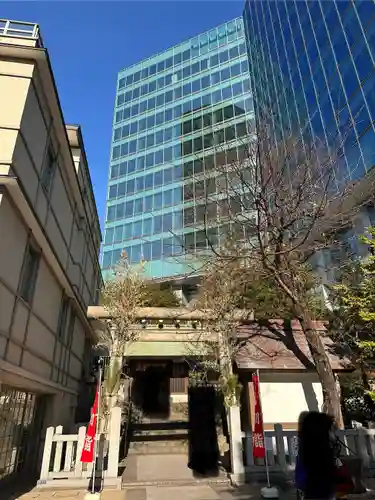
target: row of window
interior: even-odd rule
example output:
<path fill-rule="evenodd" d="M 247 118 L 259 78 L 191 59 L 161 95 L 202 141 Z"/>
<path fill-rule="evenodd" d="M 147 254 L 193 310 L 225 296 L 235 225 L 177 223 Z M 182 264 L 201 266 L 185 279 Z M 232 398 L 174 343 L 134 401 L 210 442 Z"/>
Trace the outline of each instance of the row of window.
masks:
<path fill-rule="evenodd" d="M 116 243 L 120 243 L 126 240 L 137 239 L 144 237 L 171 231 L 179 231 L 182 227 L 182 211 L 178 211 L 176 212 L 171 212 L 166 214 L 139 220 L 134 222 L 131 222 L 111 228 L 106 229 L 105 238 L 105 245 Z"/>
<path fill-rule="evenodd" d="M 252 127 L 243 121 L 226 127 L 214 132 L 209 132 L 175 145 L 166 147 L 157 151 L 148 153 L 144 157 L 144 167 L 147 169 L 160 164 L 171 162 L 189 154 L 198 153 L 216 146 L 223 143 L 238 139 L 247 135 L 248 131 L 252 131 Z M 123 156 L 137 153 L 137 141 L 133 141 L 113 148 L 113 160 L 117 159 Z"/>
<path fill-rule="evenodd" d="M 246 54 L 246 48 L 245 43 L 241 43 L 240 45 L 224 50 L 219 53 L 190 65 L 186 66 L 182 69 L 178 70 L 174 73 L 169 73 L 164 76 L 160 76 L 157 80 L 153 80 L 140 86 L 127 91 L 118 95 L 116 102 L 116 106 L 121 106 L 139 98 L 154 92 L 159 91 L 172 84 L 174 84 L 197 74 L 200 74 L 208 69 L 212 69 L 220 64 L 224 64 L 242 55 Z M 233 75 L 236 76 L 236 68 L 233 68 Z M 216 75 L 215 79 L 220 81 L 219 77 Z M 179 87 L 180 93 L 182 92 L 181 87 Z"/>
<path fill-rule="evenodd" d="M 125 249 L 127 253 L 129 260 L 133 265 L 141 262 L 141 260 L 151 261 L 152 260 L 159 260 L 163 258 L 167 258 L 172 255 L 181 254 L 183 250 L 182 242 L 176 237 L 171 237 L 126 247 Z M 107 269 L 116 265 L 120 259 L 121 253 L 124 249 L 120 249 L 105 251 L 103 254 L 103 269 Z"/>
<path fill-rule="evenodd" d="M 181 180 L 182 176 L 180 164 L 178 166 L 157 171 L 158 172 L 152 172 L 143 176 L 139 176 L 117 184 L 111 185 L 109 188 L 108 200 L 112 200 L 116 198 L 121 198 L 125 196 L 129 196 L 135 193 L 139 193 L 143 191 L 155 188 Z M 120 164 L 120 172 L 121 170 L 121 166 L 124 164 Z"/>
<path fill-rule="evenodd" d="M 131 263 L 138 263 L 142 260 L 150 261 L 153 260 L 159 260 L 170 257 L 173 255 L 180 255 L 187 252 L 192 252 L 207 249 L 212 245 L 216 247 L 219 243 L 223 243 L 230 230 L 236 231 L 239 236 L 244 234 L 244 226 L 236 224 L 229 226 L 228 224 L 220 226 L 207 228 L 207 233 L 203 230 L 198 230 L 187 233 L 183 235 L 173 235 L 153 241 L 145 241 L 140 244 L 130 245 L 126 245 L 125 249 Z M 107 269 L 113 266 L 119 261 L 123 248 L 105 251 L 103 254 L 103 268 Z"/>
<path fill-rule="evenodd" d="M 220 81 L 225 81 L 221 78 L 229 79 L 232 71 L 237 76 L 241 74 L 247 74 L 249 70 L 248 61 L 245 60 L 240 63 L 236 63 L 233 70 L 226 68 L 215 74 L 215 81 L 209 74 L 203 77 L 187 83 L 182 86 L 142 101 L 133 105 L 117 111 L 115 115 L 115 122 L 117 123 L 139 115 L 147 111 L 151 111 L 162 106 L 172 103 L 179 99 L 187 97 L 193 94 L 207 89 L 212 86 L 218 85 L 216 80 L 220 77 Z M 220 89 L 217 94 L 212 94 L 212 97 L 203 99 L 203 96 L 198 97 L 196 101 L 192 99 L 180 105 L 181 109 L 179 113 L 174 117 L 179 117 L 183 114 L 210 104 L 220 102 Z"/>
<path fill-rule="evenodd" d="M 192 48 L 176 54 L 158 62 L 126 76 L 120 79 L 118 87 L 121 89 L 125 87 L 136 83 L 144 79 L 151 77 L 188 61 L 193 58 L 198 57 L 208 52 L 233 41 L 238 37 L 242 37 L 242 19 L 231 22 L 226 26 L 224 25 L 212 30 L 208 33 L 202 34 L 196 39 L 192 39 Z"/>
<path fill-rule="evenodd" d="M 150 173 L 144 176 L 139 176 L 117 184 L 111 185 L 109 189 L 108 200 L 113 200 L 117 198 L 123 198 L 162 186 L 179 181 L 183 178 L 191 178 L 195 170 L 195 175 L 206 172 L 207 174 L 215 168 L 215 159 L 216 161 L 216 168 L 219 168 L 226 164 L 237 160 L 237 150 L 234 148 L 222 155 L 212 156 L 203 160 L 196 160 L 194 166 L 194 161 L 186 162 L 183 166 L 179 165 L 174 167 Z M 194 198 L 198 198 L 202 196 L 206 193 L 211 194 L 215 191 L 215 178 L 200 179 L 199 177 L 184 186 L 184 201 Z M 172 196 L 167 195 L 168 191 L 164 191 L 165 196 L 161 206 L 168 206 L 179 201 L 176 199 L 172 201 Z M 193 196 L 188 197 L 189 187 L 194 182 L 195 187 Z M 218 191 L 222 191 L 222 187 Z M 155 208 L 162 208 L 153 206 Z"/>
<path fill-rule="evenodd" d="M 208 127 L 219 124 L 236 116 L 241 116 L 247 111 L 253 111 L 252 107 L 246 110 L 246 100 L 241 99 L 235 103 L 215 110 L 210 109 L 203 114 L 196 113 L 191 117 L 184 121 L 173 126 L 162 129 L 142 137 L 138 137 L 138 148 L 143 149 L 147 148 L 170 141 L 184 135 L 190 134 Z M 131 133 L 138 132 L 138 122 L 134 122 L 115 130 L 115 141 L 117 135 L 121 134 L 122 139 L 128 137 Z M 252 104 L 249 100 L 248 107 Z"/>
<path fill-rule="evenodd" d="M 152 213 L 152 211 L 159 210 L 164 207 L 174 206 L 182 203 L 183 199 L 183 191 L 182 187 L 176 188 L 153 194 L 148 196 L 126 201 L 115 205 L 108 206 L 107 213 L 106 222 L 112 222 L 116 220 L 122 220 L 122 219 L 145 213 Z"/>
<path fill-rule="evenodd" d="M 29 242 L 25 255 L 19 291 L 20 295 L 24 301 L 30 304 L 32 303 L 33 298 L 37 281 L 41 253 Z M 57 337 L 65 343 L 65 344 L 70 345 L 73 337 L 75 318 L 74 312 L 70 306 L 70 300 L 66 297 L 64 295 L 61 302 L 57 330 Z"/>
<path fill-rule="evenodd" d="M 184 121 L 157 131 L 154 140 L 156 144 L 160 144 L 202 128 L 216 124 L 249 111 L 253 111 L 253 105 L 250 97 L 247 101 L 237 97 L 248 91 L 250 82 L 247 79 L 242 81 L 232 84 L 232 96 L 236 101 L 214 111 L 210 107 L 207 111 L 207 105 L 194 107 L 193 114 L 184 116 Z M 138 120 L 131 122 L 119 127 L 114 130 L 114 142 L 128 137 L 134 134 L 140 134 L 155 127 L 159 127 L 176 118 L 174 111 L 175 110 L 171 108 Z M 199 97 L 196 104 L 201 104 L 201 98 Z M 143 137 L 147 144 L 148 138 Z"/>
<path fill-rule="evenodd" d="M 181 178 L 191 177 L 193 174 L 197 175 L 218 168 L 235 161 L 243 159 L 243 146 L 228 149 L 214 155 L 208 155 L 203 158 L 197 158 L 183 164 L 183 169 L 179 164 L 169 168 L 162 169 L 163 174 L 158 174 L 163 176 L 163 185 L 181 180 Z M 144 156 L 138 158 L 122 162 L 111 167 L 111 180 L 126 176 L 144 170 L 145 163 Z M 130 180 L 129 187 L 121 187 L 121 193 L 124 189 L 126 194 L 149 189 L 155 187 L 154 178 L 154 174 L 150 173 L 145 176 L 136 176 L 135 186 Z M 160 177 L 158 177 L 158 184 L 160 181 Z"/>
<path fill-rule="evenodd" d="M 163 208 L 179 205 L 183 202 L 187 202 L 195 200 L 203 202 L 207 199 L 211 200 L 219 194 L 226 192 L 226 184 L 225 180 L 219 177 L 194 181 L 182 187 L 172 189 L 109 206 L 107 209 L 107 217 L 106 222 L 111 222 L 130 218 L 134 216 L 145 214 L 150 214 Z M 185 207 L 184 212 L 184 224 L 200 223 L 204 222 L 204 213 L 210 219 L 214 219 L 227 216 L 230 212 L 234 214 L 241 212 L 246 200 L 246 206 L 250 206 L 250 202 L 245 197 L 243 201 L 235 199 L 231 200 L 230 207 L 225 200 L 216 200 L 215 203 L 210 201 L 207 205 L 197 205 L 197 207 Z M 160 231 L 155 229 L 150 222 L 146 233 L 142 227 L 142 222 L 139 220 L 140 227 L 140 231 L 139 235 L 149 234 L 153 234 Z M 181 225 L 180 219 L 177 217 L 173 226 L 175 228 Z M 172 226 L 165 230 L 169 230 Z"/>

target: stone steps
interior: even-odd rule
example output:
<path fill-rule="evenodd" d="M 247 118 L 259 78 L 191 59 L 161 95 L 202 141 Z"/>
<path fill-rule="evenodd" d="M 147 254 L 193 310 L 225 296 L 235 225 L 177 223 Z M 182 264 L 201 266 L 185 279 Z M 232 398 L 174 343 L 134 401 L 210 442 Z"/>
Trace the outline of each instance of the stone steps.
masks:
<path fill-rule="evenodd" d="M 129 455 L 142 454 L 183 454 L 188 453 L 188 441 L 176 440 L 178 441 L 166 441 L 154 441 L 150 442 L 146 441 L 133 441 L 130 445 L 128 452 Z"/>
<path fill-rule="evenodd" d="M 124 482 L 122 484 L 122 490 L 131 489 L 135 489 L 140 487 L 163 486 L 179 486 L 202 485 L 216 485 L 221 484 L 230 485 L 230 479 L 223 474 L 222 476 L 209 478 L 196 478 L 188 479 L 162 480 L 146 481 Z"/>
<path fill-rule="evenodd" d="M 188 422 L 180 420 L 175 421 L 158 419 L 153 421 L 143 422 L 135 425 L 130 444 L 128 454 L 133 455 L 159 454 L 164 455 L 170 454 L 171 455 L 184 454 L 188 453 Z"/>

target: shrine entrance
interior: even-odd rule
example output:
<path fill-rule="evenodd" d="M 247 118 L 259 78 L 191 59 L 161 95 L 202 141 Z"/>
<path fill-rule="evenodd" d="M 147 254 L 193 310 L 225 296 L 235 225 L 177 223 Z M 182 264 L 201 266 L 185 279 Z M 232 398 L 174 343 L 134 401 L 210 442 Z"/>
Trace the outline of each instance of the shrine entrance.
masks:
<path fill-rule="evenodd" d="M 150 418 L 165 418 L 169 416 L 170 410 L 170 367 L 168 362 L 152 362 L 138 363 L 135 368 L 133 387 L 133 402 L 141 409 L 144 416 Z"/>

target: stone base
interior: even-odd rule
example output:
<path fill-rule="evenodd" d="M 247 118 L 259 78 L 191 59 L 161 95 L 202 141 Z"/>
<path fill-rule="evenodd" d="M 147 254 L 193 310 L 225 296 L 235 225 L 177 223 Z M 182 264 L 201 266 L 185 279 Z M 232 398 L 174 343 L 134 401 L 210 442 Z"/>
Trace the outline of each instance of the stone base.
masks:
<path fill-rule="evenodd" d="M 101 494 L 99 492 L 93 493 L 89 492 L 91 493 L 86 493 L 84 497 L 84 500 L 100 500 Z"/>
<path fill-rule="evenodd" d="M 88 478 L 69 478 L 65 479 L 57 479 L 39 480 L 35 488 L 42 489 L 83 489 L 88 490 L 90 482 Z M 121 489 L 121 476 L 116 478 L 104 478 L 102 489 Z M 92 497 L 93 499 L 96 497 Z"/>

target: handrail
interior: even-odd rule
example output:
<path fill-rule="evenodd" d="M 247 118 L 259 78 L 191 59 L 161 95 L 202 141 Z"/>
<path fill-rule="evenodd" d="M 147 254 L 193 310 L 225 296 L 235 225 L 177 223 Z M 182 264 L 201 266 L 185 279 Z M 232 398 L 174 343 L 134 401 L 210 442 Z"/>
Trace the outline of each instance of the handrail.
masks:
<path fill-rule="evenodd" d="M 40 46 L 43 46 L 42 37 L 41 37 L 39 25 L 35 23 L 5 19 L 0 18 L 0 36 L 6 36 L 16 38 L 25 38 L 38 40 Z"/>

